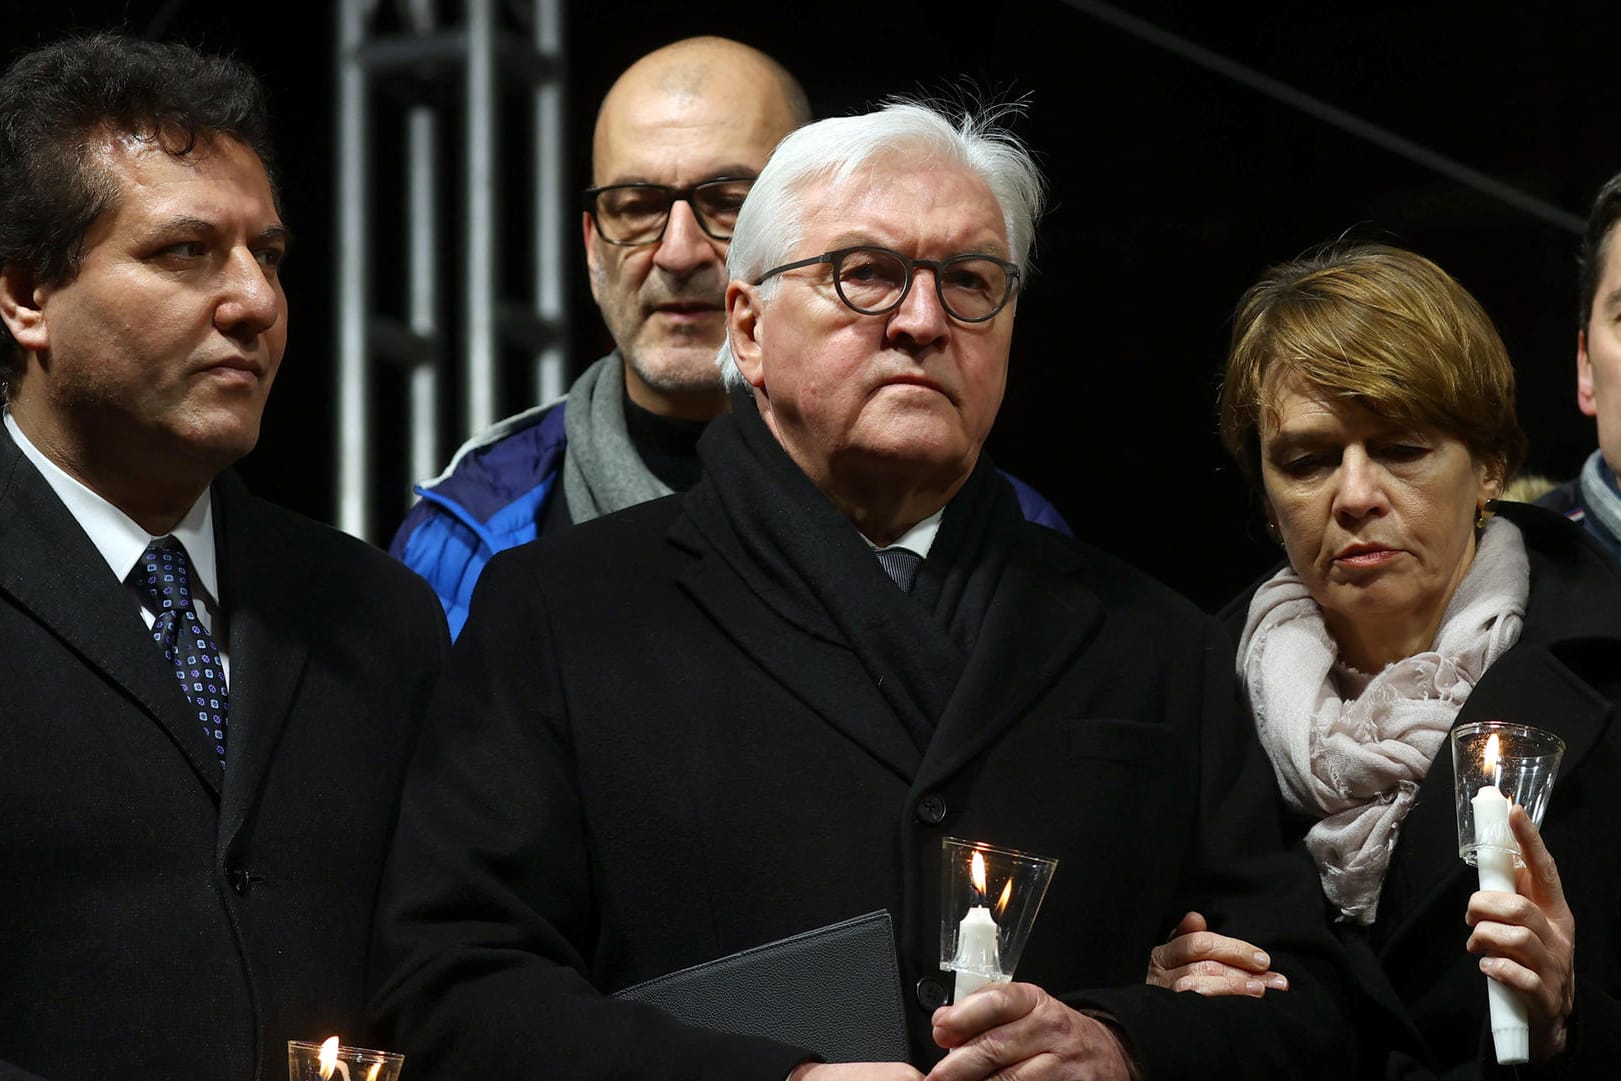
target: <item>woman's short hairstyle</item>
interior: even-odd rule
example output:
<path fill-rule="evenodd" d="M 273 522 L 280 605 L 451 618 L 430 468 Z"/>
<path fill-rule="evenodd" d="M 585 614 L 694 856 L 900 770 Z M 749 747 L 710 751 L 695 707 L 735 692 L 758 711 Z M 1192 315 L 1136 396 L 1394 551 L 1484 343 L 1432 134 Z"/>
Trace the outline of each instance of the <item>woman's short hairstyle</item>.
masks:
<path fill-rule="evenodd" d="M 946 165 L 964 166 L 986 182 L 1002 210 L 1012 261 L 1027 273 L 1035 228 L 1043 204 L 1046 182 L 1031 153 L 1005 123 L 1020 110 L 1019 104 L 957 108 L 933 101 L 893 98 L 867 114 L 821 120 L 796 129 L 778 144 L 750 191 L 735 224 L 727 261 L 729 278 L 751 281 L 772 267 L 788 261 L 803 237 L 807 189 L 819 181 L 840 185 L 871 165 L 897 157 L 927 167 Z M 725 343 L 716 359 L 728 387 L 748 388 Z M 760 287 L 768 298 L 780 284 L 774 279 Z"/>
<path fill-rule="evenodd" d="M 1218 404 L 1221 439 L 1255 490 L 1261 491 L 1260 426 L 1284 374 L 1293 374 L 1327 398 L 1353 402 L 1409 427 L 1437 430 L 1460 440 L 1478 460 L 1493 464 L 1506 483 L 1523 461 L 1526 440 L 1515 414 L 1515 375 L 1506 348 L 1486 313 L 1465 289 L 1433 262 L 1411 251 L 1379 244 L 1331 245 L 1267 271 L 1239 301 Z"/>

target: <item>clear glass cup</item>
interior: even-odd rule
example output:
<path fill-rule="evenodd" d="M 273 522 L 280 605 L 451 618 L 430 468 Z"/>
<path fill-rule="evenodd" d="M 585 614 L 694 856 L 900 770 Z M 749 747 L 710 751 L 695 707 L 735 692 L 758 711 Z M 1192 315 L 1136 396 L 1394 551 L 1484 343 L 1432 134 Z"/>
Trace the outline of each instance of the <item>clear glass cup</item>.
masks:
<path fill-rule="evenodd" d="M 289 1081 L 398 1081 L 404 1058 L 400 1053 L 340 1045 L 323 1061 L 324 1042 L 288 1041 Z"/>
<path fill-rule="evenodd" d="M 1477 866 L 1483 845 L 1511 853 L 1516 864 L 1524 865 L 1511 834 L 1505 834 L 1507 806 L 1518 805 L 1525 809 L 1532 822 L 1540 828 L 1565 748 L 1564 741 L 1552 732 L 1522 724 L 1493 720 L 1457 726 L 1452 732 L 1451 741 L 1455 779 L 1455 802 L 1460 856 L 1472 866 Z M 1480 807 L 1490 810 L 1490 820 L 1477 820 Z M 1490 788 L 1502 797 L 1502 805 L 1492 808 L 1498 802 Z"/>
<path fill-rule="evenodd" d="M 948 837 L 942 842 L 940 967 L 955 974 L 954 1003 L 987 983 L 1011 981 L 1058 862 L 1054 859 L 984 843 Z"/>

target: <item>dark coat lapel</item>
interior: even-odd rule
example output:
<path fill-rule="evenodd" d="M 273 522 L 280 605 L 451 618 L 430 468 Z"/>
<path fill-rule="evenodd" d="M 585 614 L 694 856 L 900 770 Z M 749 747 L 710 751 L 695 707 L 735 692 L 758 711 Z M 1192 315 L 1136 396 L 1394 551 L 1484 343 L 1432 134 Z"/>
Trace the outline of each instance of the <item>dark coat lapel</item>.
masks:
<path fill-rule="evenodd" d="M 1057 544 L 1041 545 L 1038 554 L 1027 540 L 1009 563 L 991 599 L 973 654 L 945 709 L 924 763 L 922 782 L 927 785 L 938 783 L 998 738 L 1013 723 L 1027 713 L 1076 659 L 1102 614 L 1099 601 L 1078 579 L 1079 553 Z"/>
<path fill-rule="evenodd" d="M 6 554 L 0 565 L 0 589 L 15 599 L 101 677 L 115 684 L 170 735 L 199 777 L 217 796 L 220 770 L 175 684 L 173 673 L 141 623 L 137 600 L 113 575 L 88 536 L 6 432 L 0 426 L 0 550 Z"/>
<path fill-rule="evenodd" d="M 236 476 L 227 473 L 215 485 L 216 542 L 220 553 L 222 600 L 229 614 L 228 650 L 231 662 L 230 726 L 224 794 L 221 809 L 220 842 L 222 850 L 230 844 L 254 806 L 278 741 L 293 704 L 308 656 L 309 623 L 323 618 L 319 606 L 320 567 L 303 566 L 307 555 L 285 535 L 275 516 L 262 513 Z"/>
<path fill-rule="evenodd" d="M 712 552 L 700 533 L 678 520 L 674 532 L 679 544 L 699 557 L 679 576 L 682 586 L 739 648 L 821 718 L 910 783 L 922 758 L 882 696 L 871 687 L 865 672 L 850 648 L 823 634 L 792 626 L 751 592 L 745 583 Z"/>

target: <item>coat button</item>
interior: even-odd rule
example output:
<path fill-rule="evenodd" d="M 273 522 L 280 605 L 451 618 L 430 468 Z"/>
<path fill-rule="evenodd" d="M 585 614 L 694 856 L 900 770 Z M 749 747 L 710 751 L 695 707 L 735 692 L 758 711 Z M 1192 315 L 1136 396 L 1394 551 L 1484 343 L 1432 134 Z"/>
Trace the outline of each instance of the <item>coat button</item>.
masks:
<path fill-rule="evenodd" d="M 244 869 L 237 867 L 228 867 L 225 872 L 231 889 L 240 896 L 246 896 L 250 891 L 257 876 L 252 875 Z"/>
<path fill-rule="evenodd" d="M 946 988 L 942 980 L 932 977 L 925 977 L 917 981 L 915 990 L 916 998 L 921 1007 L 931 1012 L 946 1004 L 947 998 Z"/>
<path fill-rule="evenodd" d="M 920 800 L 916 809 L 916 813 L 919 820 L 927 824 L 934 825 L 941 823 L 946 816 L 947 806 L 943 797 L 936 793 L 929 793 Z"/>

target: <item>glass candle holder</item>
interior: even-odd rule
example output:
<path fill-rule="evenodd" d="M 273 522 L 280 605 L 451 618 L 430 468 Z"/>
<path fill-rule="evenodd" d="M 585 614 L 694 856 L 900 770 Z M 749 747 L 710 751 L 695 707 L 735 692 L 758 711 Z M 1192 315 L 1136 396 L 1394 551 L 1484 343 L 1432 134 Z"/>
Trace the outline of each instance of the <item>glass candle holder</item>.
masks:
<path fill-rule="evenodd" d="M 1518 804 L 1524 808 L 1533 823 L 1540 827 L 1565 747 L 1563 740 L 1552 732 L 1522 724 L 1491 720 L 1462 725 L 1452 730 L 1451 741 L 1455 780 L 1455 801 L 1460 857 L 1478 868 L 1480 849 L 1484 846 L 1510 853 L 1517 866 L 1523 862 L 1507 825 L 1507 807 Z"/>
<path fill-rule="evenodd" d="M 1054 859 L 985 843 L 947 837 L 942 843 L 940 968 L 955 973 L 954 1003 L 986 984 L 1011 980 L 1058 862 Z"/>
<path fill-rule="evenodd" d="M 324 1042 L 288 1041 L 289 1081 L 398 1081 L 404 1058 L 400 1053 L 334 1044 L 335 1037 Z"/>
<path fill-rule="evenodd" d="M 1514 803 L 1522 806 L 1539 829 L 1565 747 L 1564 742 L 1551 732 L 1529 726 L 1499 721 L 1486 721 L 1456 727 L 1451 735 L 1460 857 L 1476 868 L 1480 890 L 1516 892 L 1516 867 L 1524 864 L 1509 822 L 1509 812 Z M 1498 1065 L 1515 1065 L 1529 1061 L 1528 1005 L 1515 989 L 1488 977 L 1486 983 L 1491 1031 Z"/>

